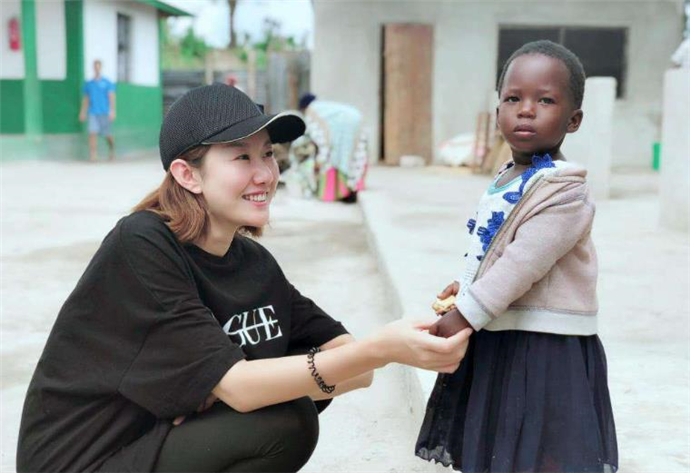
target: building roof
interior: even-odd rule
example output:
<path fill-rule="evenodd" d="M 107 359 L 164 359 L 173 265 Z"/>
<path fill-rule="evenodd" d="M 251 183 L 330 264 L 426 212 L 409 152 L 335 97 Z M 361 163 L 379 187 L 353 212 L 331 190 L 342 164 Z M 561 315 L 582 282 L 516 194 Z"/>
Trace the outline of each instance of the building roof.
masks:
<path fill-rule="evenodd" d="M 162 13 L 171 16 L 192 16 L 194 15 L 184 10 L 178 8 L 170 4 L 163 1 L 157 0 L 134 0 L 140 3 L 145 4 L 154 7 Z"/>

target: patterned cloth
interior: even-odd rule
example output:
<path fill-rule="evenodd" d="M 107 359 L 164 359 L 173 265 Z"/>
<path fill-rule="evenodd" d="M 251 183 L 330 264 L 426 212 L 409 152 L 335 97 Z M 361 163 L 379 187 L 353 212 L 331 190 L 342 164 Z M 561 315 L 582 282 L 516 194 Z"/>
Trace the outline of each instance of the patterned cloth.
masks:
<path fill-rule="evenodd" d="M 315 158 L 318 174 L 319 188 L 317 194 L 319 198 L 325 201 L 332 201 L 348 197 L 351 193 L 363 189 L 368 160 L 366 135 L 362 129 L 362 116 L 358 110 L 348 105 L 334 102 L 315 100 L 308 107 L 305 116 L 308 137 L 316 144 L 318 150 Z"/>

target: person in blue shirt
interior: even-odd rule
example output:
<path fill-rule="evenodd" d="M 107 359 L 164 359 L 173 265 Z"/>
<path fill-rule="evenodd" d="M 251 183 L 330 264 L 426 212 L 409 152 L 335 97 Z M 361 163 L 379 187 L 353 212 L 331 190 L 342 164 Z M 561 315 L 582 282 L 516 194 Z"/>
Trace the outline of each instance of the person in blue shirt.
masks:
<path fill-rule="evenodd" d="M 102 61 L 96 59 L 93 64 L 94 70 L 94 78 L 84 84 L 83 91 L 83 98 L 79 118 L 82 123 L 88 119 L 90 161 L 97 161 L 97 134 L 105 137 L 109 146 L 109 159 L 113 160 L 115 156 L 115 150 L 114 141 L 111 130 L 111 124 L 115 119 L 115 85 L 106 78 L 101 76 Z"/>

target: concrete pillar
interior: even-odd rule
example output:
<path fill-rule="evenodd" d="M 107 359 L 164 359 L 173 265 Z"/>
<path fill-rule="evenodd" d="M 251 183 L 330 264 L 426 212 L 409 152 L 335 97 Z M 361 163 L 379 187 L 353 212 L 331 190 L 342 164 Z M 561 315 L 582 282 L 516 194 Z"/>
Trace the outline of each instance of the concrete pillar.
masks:
<path fill-rule="evenodd" d="M 566 136 L 562 149 L 567 160 L 584 165 L 588 171 L 587 179 L 593 196 L 597 200 L 609 199 L 609 186 L 612 151 L 612 122 L 616 90 L 616 79 L 611 77 L 592 77 L 586 79 L 585 92 L 582 108 L 584 116 L 582 124 L 578 131 Z"/>
<path fill-rule="evenodd" d="M 40 135 L 43 130 L 43 113 L 42 102 L 41 83 L 38 77 L 37 65 L 36 22 L 36 6 L 34 0 L 22 0 L 21 9 L 21 25 L 22 47 L 24 51 L 25 66 L 24 91 L 24 132 L 28 135 Z"/>
<path fill-rule="evenodd" d="M 660 219 L 663 226 L 677 230 L 689 232 L 690 210 L 690 67 L 666 71 L 664 83 L 660 172 Z"/>

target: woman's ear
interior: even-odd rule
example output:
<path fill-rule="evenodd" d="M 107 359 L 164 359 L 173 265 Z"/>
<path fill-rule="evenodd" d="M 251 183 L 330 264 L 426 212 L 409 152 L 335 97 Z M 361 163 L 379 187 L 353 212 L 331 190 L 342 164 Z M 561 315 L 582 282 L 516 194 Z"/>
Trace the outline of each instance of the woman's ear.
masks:
<path fill-rule="evenodd" d="M 176 159 L 171 164 L 169 169 L 173 177 L 177 182 L 180 185 L 187 190 L 195 194 L 201 194 L 202 191 L 201 186 L 201 176 L 197 169 L 193 167 L 187 162 L 181 159 Z"/>
<path fill-rule="evenodd" d="M 567 133 L 571 133 L 576 132 L 579 128 L 583 119 L 583 113 L 581 109 L 576 109 L 572 114 L 569 120 L 567 128 Z"/>

